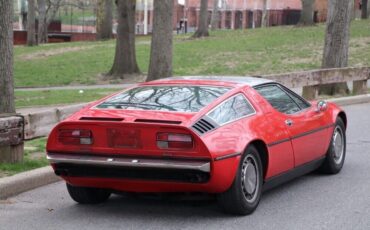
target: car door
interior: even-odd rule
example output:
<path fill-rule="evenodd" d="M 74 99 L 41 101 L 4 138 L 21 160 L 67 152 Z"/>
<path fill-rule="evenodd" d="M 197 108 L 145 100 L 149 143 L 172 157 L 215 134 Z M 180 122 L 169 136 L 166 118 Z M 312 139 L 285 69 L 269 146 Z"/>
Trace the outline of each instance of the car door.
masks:
<path fill-rule="evenodd" d="M 273 83 L 275 84 L 269 84 L 258 87 L 256 89 L 270 104 L 277 111 L 276 118 L 279 122 L 284 122 L 287 128 L 294 153 L 295 167 L 317 159 L 325 153 L 327 131 L 324 120 L 322 119 L 323 113 L 319 113 L 307 102 L 299 96 L 279 84 Z"/>

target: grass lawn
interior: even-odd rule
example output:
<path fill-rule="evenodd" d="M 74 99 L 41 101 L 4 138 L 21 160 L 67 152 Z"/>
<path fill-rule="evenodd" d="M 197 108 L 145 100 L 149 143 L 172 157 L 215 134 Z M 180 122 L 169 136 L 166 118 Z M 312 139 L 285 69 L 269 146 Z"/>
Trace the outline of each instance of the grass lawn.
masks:
<path fill-rule="evenodd" d="M 298 28 L 290 26 L 231 31 L 220 31 L 212 32 L 210 38 L 195 40 L 186 39 L 191 35 L 183 35 L 175 36 L 174 49 L 174 75 L 253 75 L 278 73 L 319 68 L 321 63 L 325 25 L 321 24 L 317 26 L 305 28 Z M 103 42 L 94 42 L 54 44 L 48 44 L 37 47 L 29 47 L 19 46 L 15 48 L 15 82 L 17 87 L 51 86 L 77 84 L 95 84 L 99 82 L 99 75 L 108 71 L 112 65 L 115 47 L 115 40 Z M 351 35 L 349 61 L 350 66 L 368 66 L 370 62 L 370 20 L 354 21 L 351 26 Z M 139 37 L 137 41 L 137 56 L 139 67 L 145 74 L 148 69 L 150 48 L 149 37 Z"/>
<path fill-rule="evenodd" d="M 257 75 L 306 70 L 320 67 L 324 40 L 325 25 L 321 24 L 313 27 L 299 28 L 289 26 L 283 27 L 263 28 L 251 30 L 223 31 L 212 32 L 209 38 L 194 40 L 188 40 L 189 35 L 181 35 L 175 36 L 173 65 L 174 75 Z M 113 61 L 115 46 L 115 40 L 101 42 L 86 42 L 47 44 L 35 47 L 16 46 L 15 51 L 15 82 L 17 87 L 31 87 L 54 86 L 82 84 L 94 84 L 99 83 L 101 74 L 109 71 Z M 119 90 L 116 89 L 89 89 L 81 93 L 77 90 L 16 91 L 16 107 L 52 105 L 94 101 Z M 354 21 L 351 26 L 351 33 L 349 61 L 349 66 L 370 66 L 370 20 L 363 21 Z M 25 162 L 17 164 L 0 164 L 0 177 L 48 165 L 45 155 L 45 138 L 25 142 Z M 139 67 L 144 74 L 148 71 L 150 48 L 150 37 L 137 37 L 137 56 Z"/>
<path fill-rule="evenodd" d="M 48 162 L 46 158 L 45 151 L 46 138 L 41 138 L 37 139 L 25 142 L 25 153 L 24 160 L 22 163 L 12 164 L 0 164 L 0 177 L 9 176 L 13 175 L 20 172 L 27 171 L 33 169 L 42 167 L 48 165 Z"/>
<path fill-rule="evenodd" d="M 78 90 L 53 90 L 31 91 L 15 91 L 16 101 L 16 108 L 27 107 L 42 106 L 68 104 L 87 102 L 93 101 L 102 98 L 115 92 L 119 92 L 119 89 L 88 89 L 81 92 Z"/>

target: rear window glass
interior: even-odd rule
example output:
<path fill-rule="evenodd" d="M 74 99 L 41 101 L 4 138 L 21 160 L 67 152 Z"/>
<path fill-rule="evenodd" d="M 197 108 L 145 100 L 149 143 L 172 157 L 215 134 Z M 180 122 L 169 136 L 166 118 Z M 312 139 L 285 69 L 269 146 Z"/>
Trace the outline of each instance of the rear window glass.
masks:
<path fill-rule="evenodd" d="M 229 88 L 221 87 L 199 86 L 146 86 L 142 87 L 139 87 L 128 90 L 108 99 L 95 107 L 102 109 L 126 109 L 155 110 L 168 111 L 191 112 L 197 112 L 221 96 L 229 90 Z"/>

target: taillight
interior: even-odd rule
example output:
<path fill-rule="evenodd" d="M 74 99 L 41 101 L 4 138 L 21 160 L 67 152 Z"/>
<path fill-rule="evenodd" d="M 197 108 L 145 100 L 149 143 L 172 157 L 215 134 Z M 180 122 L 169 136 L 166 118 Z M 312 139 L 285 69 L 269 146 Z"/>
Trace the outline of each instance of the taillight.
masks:
<path fill-rule="evenodd" d="M 157 144 L 158 148 L 165 149 L 172 149 L 170 148 L 177 149 L 189 149 L 193 148 L 193 139 L 191 135 L 185 134 L 165 133 L 158 133 L 157 136 Z"/>
<path fill-rule="evenodd" d="M 93 143 L 92 132 L 89 130 L 77 130 L 79 129 L 73 130 L 59 130 L 59 134 L 58 138 L 59 142 L 60 142 L 65 145 L 90 145 Z"/>

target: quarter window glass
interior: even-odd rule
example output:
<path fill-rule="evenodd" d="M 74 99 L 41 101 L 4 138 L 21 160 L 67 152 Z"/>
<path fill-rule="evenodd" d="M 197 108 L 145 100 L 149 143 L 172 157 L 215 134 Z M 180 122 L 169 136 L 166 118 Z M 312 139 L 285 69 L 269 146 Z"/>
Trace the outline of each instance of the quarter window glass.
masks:
<path fill-rule="evenodd" d="M 292 99 L 298 104 L 301 109 L 305 109 L 309 107 L 311 106 L 306 102 L 302 100 L 302 99 L 297 96 L 293 94 L 288 92 Z"/>
<path fill-rule="evenodd" d="M 271 85 L 267 86 L 264 86 L 256 89 L 271 105 L 273 107 L 277 110 L 283 113 L 288 114 L 292 114 L 300 111 L 301 110 L 297 104 L 293 100 L 293 99 L 288 96 L 288 94 L 279 87 L 275 85 Z"/>
<path fill-rule="evenodd" d="M 218 107 L 208 114 L 208 117 L 212 118 L 214 121 L 220 125 L 236 120 L 243 117 L 254 113 L 255 112 L 253 108 L 245 98 L 244 96 L 239 94 L 239 95 L 233 97 L 227 100 L 218 106 Z"/>

